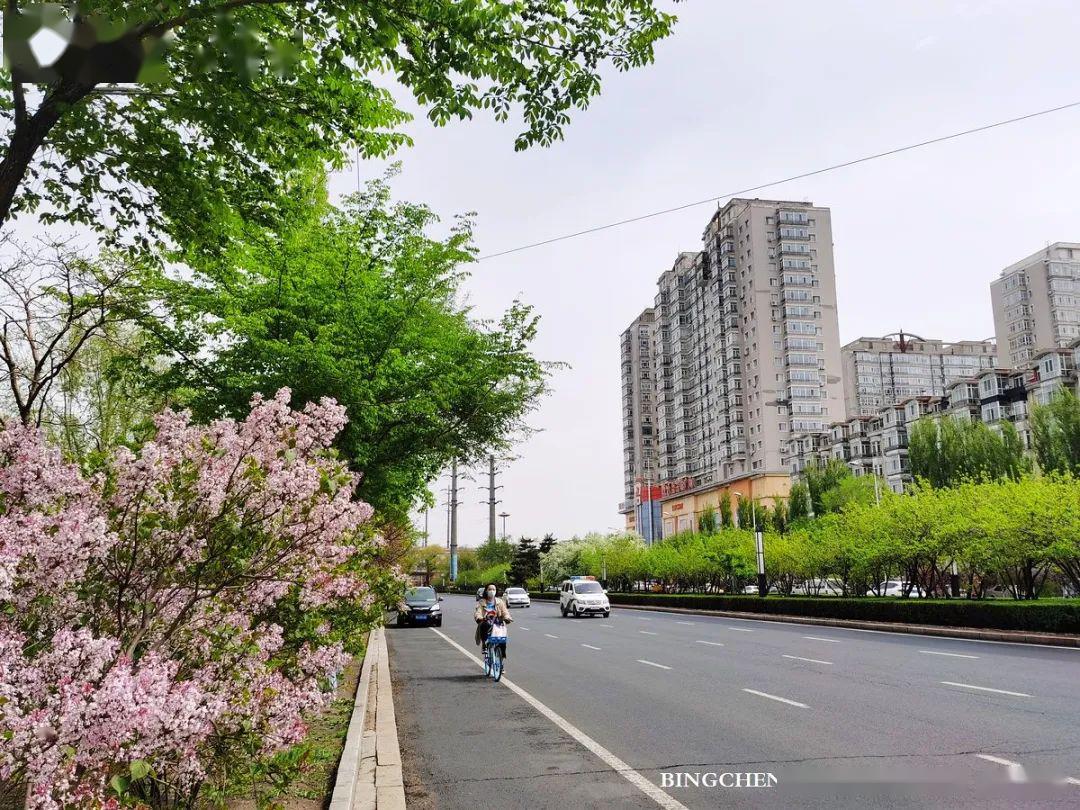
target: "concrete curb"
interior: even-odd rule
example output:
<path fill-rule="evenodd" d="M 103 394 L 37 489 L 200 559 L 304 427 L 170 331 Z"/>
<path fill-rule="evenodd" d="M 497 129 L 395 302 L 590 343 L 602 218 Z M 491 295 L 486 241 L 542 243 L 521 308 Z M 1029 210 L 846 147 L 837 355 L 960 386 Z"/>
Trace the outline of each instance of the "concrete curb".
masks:
<path fill-rule="evenodd" d="M 334 810 L 402 810 L 406 807 L 386 642 L 383 628 L 377 628 L 369 634 L 368 644 L 336 782 L 329 807 Z"/>
<path fill-rule="evenodd" d="M 964 628 L 930 625 L 919 625 L 761 613 L 627 604 L 612 602 L 612 607 L 647 611 L 730 618 L 736 618 L 783 623 L 840 627 L 853 629 L 978 640 L 1075 648 L 1080 648 L 1080 636 L 975 628 Z M 532 596 L 533 600 L 552 601 L 546 597 Z"/>

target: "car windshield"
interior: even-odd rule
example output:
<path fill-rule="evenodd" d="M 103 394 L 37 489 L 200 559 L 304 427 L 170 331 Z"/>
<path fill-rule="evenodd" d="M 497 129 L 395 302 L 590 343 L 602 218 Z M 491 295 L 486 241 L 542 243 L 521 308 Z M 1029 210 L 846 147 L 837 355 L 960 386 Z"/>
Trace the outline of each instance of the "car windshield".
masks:
<path fill-rule="evenodd" d="M 411 600 L 436 600 L 436 594 L 434 589 L 427 587 L 421 587 L 408 590 L 406 593 L 405 598 Z"/>
<path fill-rule="evenodd" d="M 584 583 L 579 583 L 574 586 L 576 592 L 581 594 L 602 593 L 603 590 L 599 583 L 595 582 L 582 582 Z"/>
<path fill-rule="evenodd" d="M 525 594 L 524 589 L 518 588 L 510 588 L 505 592 L 509 595 L 521 595 Z"/>

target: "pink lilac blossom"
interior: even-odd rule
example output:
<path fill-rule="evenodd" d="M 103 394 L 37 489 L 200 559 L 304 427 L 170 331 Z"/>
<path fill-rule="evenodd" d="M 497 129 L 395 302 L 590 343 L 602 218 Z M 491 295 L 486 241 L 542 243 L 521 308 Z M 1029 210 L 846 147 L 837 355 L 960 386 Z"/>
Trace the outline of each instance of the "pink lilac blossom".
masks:
<path fill-rule="evenodd" d="M 318 623 L 318 643 L 288 644 L 284 628 L 262 617 L 294 593 L 305 611 L 346 603 L 371 606 L 375 598 L 365 576 L 343 567 L 371 543 L 360 530 L 373 511 L 354 497 L 357 478 L 327 450 L 345 423 L 345 410 L 330 399 L 292 411 L 287 388 L 270 398 L 254 397 L 249 415 L 243 421 L 219 420 L 208 426 L 193 425 L 188 414 L 166 410 L 155 418 L 156 434 L 137 451 L 118 449 L 101 477 L 88 481 L 33 429 L 9 424 L 0 433 L 0 779 L 27 783 L 29 807 L 117 806 L 108 781 L 136 760 L 146 761 L 180 790 L 199 783 L 214 766 L 211 743 L 249 732 L 265 755 L 301 741 L 306 733 L 305 716 L 330 701 L 329 684 L 349 659 L 325 618 Z"/>

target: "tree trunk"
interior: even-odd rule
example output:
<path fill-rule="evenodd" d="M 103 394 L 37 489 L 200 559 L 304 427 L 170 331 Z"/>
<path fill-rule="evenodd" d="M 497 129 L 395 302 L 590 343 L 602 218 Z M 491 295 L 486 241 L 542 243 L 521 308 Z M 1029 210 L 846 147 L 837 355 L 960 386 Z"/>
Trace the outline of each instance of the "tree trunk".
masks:
<path fill-rule="evenodd" d="M 0 164 L 0 225 L 9 220 L 13 203 L 19 188 L 26 176 L 27 171 L 37 152 L 44 143 L 49 133 L 69 107 L 84 98 L 94 88 L 80 85 L 62 85 L 49 92 L 32 116 L 26 117 L 25 113 L 16 115 L 16 122 Z"/>

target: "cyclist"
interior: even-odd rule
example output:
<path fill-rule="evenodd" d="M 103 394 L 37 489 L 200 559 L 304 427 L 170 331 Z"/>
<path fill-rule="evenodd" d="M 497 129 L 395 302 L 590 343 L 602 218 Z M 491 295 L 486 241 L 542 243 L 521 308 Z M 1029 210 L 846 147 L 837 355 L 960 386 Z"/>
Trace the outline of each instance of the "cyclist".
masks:
<path fill-rule="evenodd" d="M 474 613 L 474 618 L 477 624 L 475 639 L 476 643 L 482 650 L 487 637 L 490 633 L 493 621 L 501 621 L 507 624 L 513 621 L 509 611 L 504 601 L 497 597 L 497 587 L 493 584 L 489 584 L 484 590 L 484 598 L 477 603 Z"/>

